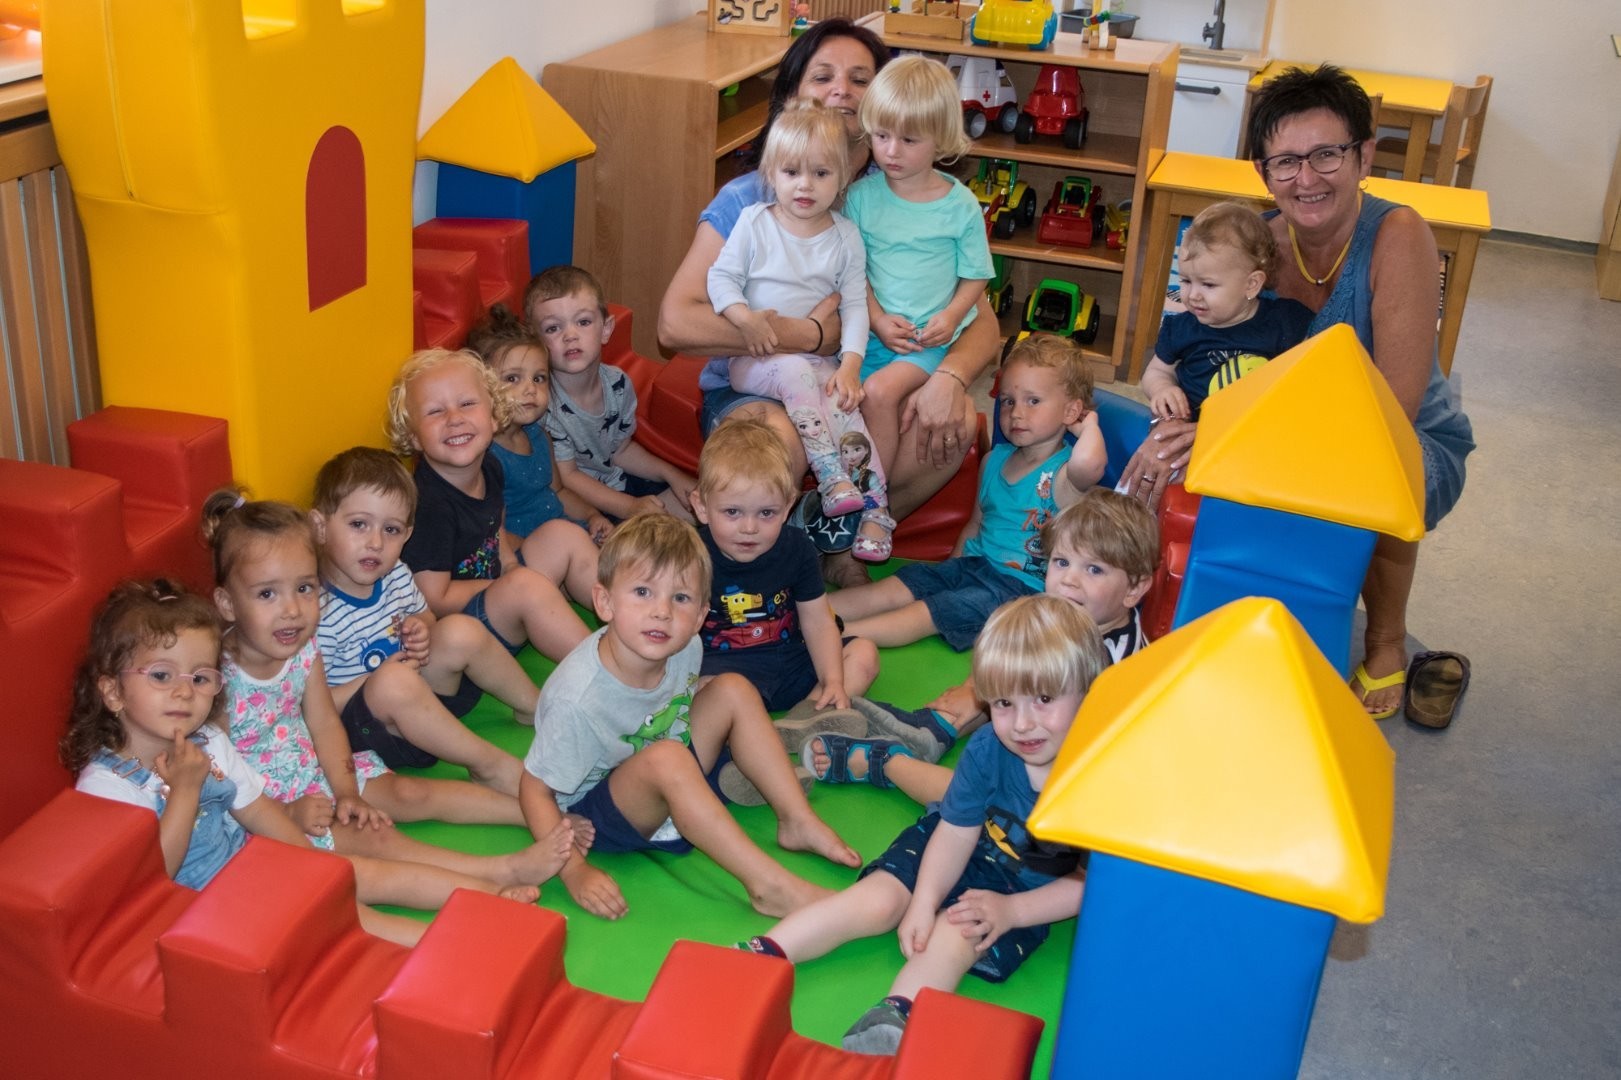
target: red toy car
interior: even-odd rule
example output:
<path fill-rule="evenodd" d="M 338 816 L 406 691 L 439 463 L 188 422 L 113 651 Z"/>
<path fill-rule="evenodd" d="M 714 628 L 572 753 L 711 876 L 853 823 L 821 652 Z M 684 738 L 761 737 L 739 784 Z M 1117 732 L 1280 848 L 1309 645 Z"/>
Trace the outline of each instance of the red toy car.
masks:
<path fill-rule="evenodd" d="M 1031 142 L 1035 134 L 1062 136 L 1064 144 L 1069 149 L 1079 149 L 1085 141 L 1089 114 L 1077 68 L 1051 64 L 1040 67 L 1034 86 L 1014 127 L 1015 142 L 1022 144 Z"/>
<path fill-rule="evenodd" d="M 1091 247 L 1095 238 L 1102 233 L 1103 208 L 1099 203 L 1100 190 L 1094 186 L 1090 178 L 1082 176 L 1068 176 L 1056 183 L 1038 227 L 1038 238 L 1041 243 L 1085 247 Z"/>

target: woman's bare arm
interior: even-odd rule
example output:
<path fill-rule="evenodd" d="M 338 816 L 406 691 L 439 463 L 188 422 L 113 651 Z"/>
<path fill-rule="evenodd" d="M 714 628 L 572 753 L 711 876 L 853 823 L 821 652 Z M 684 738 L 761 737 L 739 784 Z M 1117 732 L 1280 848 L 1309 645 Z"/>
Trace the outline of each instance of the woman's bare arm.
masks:
<path fill-rule="evenodd" d="M 708 272 L 724 245 L 724 238 L 707 222 L 700 223 L 688 252 L 671 281 L 661 302 L 658 319 L 659 342 L 668 350 L 706 356 L 746 355 L 749 350 L 740 331 L 725 317 L 715 312 L 708 296 Z M 772 321 L 780 350 L 792 352 L 830 352 L 838 347 L 838 294 L 832 294 L 812 311 L 813 318 L 788 318 L 777 314 Z M 820 332 L 815 321 L 822 323 Z"/>

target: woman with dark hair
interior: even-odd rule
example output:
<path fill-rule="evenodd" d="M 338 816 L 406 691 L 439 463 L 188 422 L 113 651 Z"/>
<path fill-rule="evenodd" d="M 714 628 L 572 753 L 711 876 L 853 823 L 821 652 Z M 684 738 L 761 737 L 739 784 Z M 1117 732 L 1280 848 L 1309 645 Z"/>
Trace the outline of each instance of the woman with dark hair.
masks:
<path fill-rule="evenodd" d="M 966 391 L 997 353 L 1001 343 L 996 319 L 982 299 L 980 315 L 964 330 L 935 374 L 900 405 L 901 448 L 896 461 L 889 464 L 889 495 L 892 514 L 900 519 L 926 501 L 955 474 L 977 429 L 976 410 Z M 788 99 L 801 95 L 813 97 L 843 114 L 851 144 L 852 179 L 867 170 L 871 156 L 856 113 L 869 83 L 888 59 L 888 50 L 874 33 L 841 17 L 818 22 L 789 48 L 778 69 L 763 138 Z M 701 215 L 692 246 L 669 285 L 659 312 L 659 339 L 667 349 L 723 358 L 748 351 L 737 328 L 714 311 L 707 292 L 707 275 L 743 209 L 768 197 L 753 171 L 727 183 Z M 797 476 L 807 466 L 800 440 L 779 401 L 732 391 L 724 359 L 707 367 L 701 382 L 705 394 L 702 424 L 705 434 L 730 415 L 751 416 L 769 422 L 785 443 Z M 833 295 L 804 318 L 774 317 L 772 324 L 781 350 L 825 353 L 838 346 L 838 296 Z M 846 556 L 827 570 L 839 584 L 865 581 L 865 570 Z"/>
<path fill-rule="evenodd" d="M 1475 447 L 1471 426 L 1439 368 L 1437 356 L 1438 253 L 1430 228 L 1413 209 L 1365 194 L 1361 187 L 1371 171 L 1373 148 L 1370 102 L 1361 87 L 1340 68 L 1325 64 L 1313 70 L 1291 69 L 1263 86 L 1255 97 L 1247 131 L 1255 165 L 1278 208 L 1266 215 L 1281 254 L 1270 286 L 1282 297 L 1298 300 L 1316 313 L 1308 335 L 1342 322 L 1351 326 L 1413 423 L 1423 454 L 1426 528 L 1432 529 L 1455 505 L 1464 485 L 1466 456 Z M 1406 671 L 1406 610 L 1416 567 L 1417 543 L 1380 536 L 1362 589 L 1367 618 L 1364 661 L 1356 668 L 1354 686 L 1373 718 L 1382 719 L 1402 709 Z M 1192 448 L 1194 425 L 1183 420 L 1158 422 L 1124 472 L 1125 489 L 1154 504 L 1163 485 L 1178 479 Z"/>

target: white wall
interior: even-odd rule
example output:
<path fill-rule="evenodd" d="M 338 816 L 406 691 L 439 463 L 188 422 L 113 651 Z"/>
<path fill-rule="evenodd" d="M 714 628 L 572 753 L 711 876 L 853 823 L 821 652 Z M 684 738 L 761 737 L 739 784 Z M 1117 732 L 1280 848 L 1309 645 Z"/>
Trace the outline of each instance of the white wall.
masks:
<path fill-rule="evenodd" d="M 426 57 L 419 134 L 425 131 L 495 62 L 510 55 L 538 81 L 544 64 L 572 57 L 687 16 L 707 6 L 704 0 L 426 0 Z M 418 164 L 413 205 L 416 222 L 434 217 L 437 165 L 424 162 Z"/>
<path fill-rule="evenodd" d="M 1481 73 L 1495 78 L 1474 187 L 1489 192 L 1493 224 L 1498 228 L 1589 242 L 1598 240 L 1602 202 L 1621 136 L 1621 58 L 1616 57 L 1609 34 L 1621 32 L 1621 4 L 1611 0 L 1545 0 L 1531 5 L 1521 0 L 1363 0 L 1354 4 L 1307 0 L 1277 0 L 1271 38 L 1271 55 L 1301 61 L 1332 61 L 1344 65 L 1472 82 Z"/>
<path fill-rule="evenodd" d="M 1482 72 L 1496 79 L 1475 186 L 1489 191 L 1495 227 L 1580 241 L 1598 240 L 1602 201 L 1621 135 L 1621 58 L 1616 58 L 1608 35 L 1621 31 L 1621 4 L 1613 0 L 1425 0 L 1362 0 L 1353 4 L 1319 0 L 1276 0 L 1270 50 L 1274 56 L 1471 81 Z M 421 128 L 425 130 L 491 64 L 508 54 L 538 78 L 544 63 L 573 56 L 686 16 L 706 5 L 696 0 L 427 0 L 427 45 Z M 415 209 L 418 221 L 432 216 L 435 169 L 419 165 Z M 1154 0 L 1134 0 L 1130 8 L 1144 13 L 1145 26 L 1152 17 Z"/>

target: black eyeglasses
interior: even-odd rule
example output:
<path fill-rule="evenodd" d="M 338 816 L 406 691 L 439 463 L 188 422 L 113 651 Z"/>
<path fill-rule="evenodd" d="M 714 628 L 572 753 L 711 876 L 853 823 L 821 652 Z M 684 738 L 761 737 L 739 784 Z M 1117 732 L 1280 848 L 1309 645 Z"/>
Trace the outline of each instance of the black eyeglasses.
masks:
<path fill-rule="evenodd" d="M 1305 155 L 1283 154 L 1261 159 L 1259 163 L 1266 178 L 1278 181 L 1288 181 L 1298 176 L 1304 164 L 1309 163 L 1314 172 L 1320 175 L 1330 175 L 1340 169 L 1347 154 L 1360 144 L 1355 141 L 1324 146 L 1312 150 Z"/>

